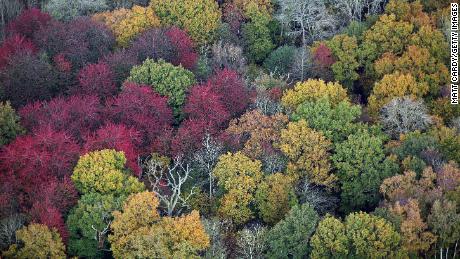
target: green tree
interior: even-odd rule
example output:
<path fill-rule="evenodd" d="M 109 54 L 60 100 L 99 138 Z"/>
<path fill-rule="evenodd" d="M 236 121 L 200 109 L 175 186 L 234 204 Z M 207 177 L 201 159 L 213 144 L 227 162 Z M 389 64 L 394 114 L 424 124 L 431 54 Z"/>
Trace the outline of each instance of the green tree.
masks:
<path fill-rule="evenodd" d="M 123 152 L 118 152 L 114 150 L 105 149 L 105 150 L 91 152 L 81 156 L 75 168 L 71 177 L 78 191 L 83 194 L 91 193 L 95 192 L 103 194 L 126 195 L 144 190 L 144 184 L 138 181 L 136 177 L 131 176 L 129 171 L 125 167 L 126 159 Z"/>
<path fill-rule="evenodd" d="M 326 217 L 319 223 L 315 233 L 312 237 L 310 243 L 312 250 L 311 257 L 312 259 L 329 258 L 346 258 L 349 252 L 349 240 L 346 233 L 346 229 L 344 224 L 339 220 L 330 215 L 326 215 Z"/>
<path fill-rule="evenodd" d="M 396 232 L 391 224 L 384 219 L 362 212 L 358 212 L 347 215 L 345 222 L 347 235 L 352 245 L 350 252 L 356 258 L 387 258 L 396 257 L 402 253 L 399 246 L 400 240 L 400 235 Z"/>
<path fill-rule="evenodd" d="M 254 3 L 250 3 L 247 7 L 246 12 L 246 16 L 249 17 L 249 22 L 243 26 L 243 37 L 245 40 L 247 52 L 250 60 L 253 62 L 261 63 L 269 54 L 273 50 L 275 46 L 272 41 L 270 34 L 270 30 L 268 26 L 271 20 L 270 15 L 266 9 L 260 8 Z"/>
<path fill-rule="evenodd" d="M 285 45 L 287 46 L 282 46 L 271 52 L 269 56 L 265 60 L 263 64 L 264 68 L 268 70 L 271 73 L 275 75 L 280 76 L 286 75 L 290 73 L 293 65 L 294 60 L 294 56 L 296 53 L 296 47 Z"/>
<path fill-rule="evenodd" d="M 59 234 L 56 229 L 49 229 L 46 225 L 36 224 L 31 224 L 28 226 L 20 229 L 16 231 L 16 238 L 18 243 L 10 246 L 8 250 L 2 253 L 2 256 L 6 258 L 37 258 L 41 259 L 56 258 L 66 258 L 65 251 L 65 247 Z"/>
<path fill-rule="evenodd" d="M 340 82 L 350 90 L 352 90 L 353 82 L 359 78 L 357 71 L 359 67 L 358 54 L 357 50 L 358 46 L 357 40 L 354 36 L 350 36 L 343 34 L 332 37 L 332 39 L 326 42 L 327 47 L 330 48 L 336 61 L 332 65 L 331 67 L 334 74 L 334 79 Z"/>
<path fill-rule="evenodd" d="M 286 218 L 277 223 L 268 233 L 267 240 L 268 243 L 267 258 L 305 258 L 308 254 L 310 249 L 309 244 L 309 240 L 314 232 L 319 219 L 319 217 L 311 205 L 306 203 L 304 204 L 295 206 L 291 209 Z"/>
<path fill-rule="evenodd" d="M 430 215 L 428 217 L 428 222 L 433 231 L 438 237 L 438 242 L 440 249 L 441 255 L 443 251 L 443 248 L 447 250 L 446 253 L 446 258 L 448 258 L 448 249 L 456 244 L 460 238 L 460 215 L 458 212 L 457 204 L 455 202 L 447 200 L 436 200 L 433 205 L 431 211 Z"/>
<path fill-rule="evenodd" d="M 347 140 L 336 145 L 335 154 L 332 156 L 333 164 L 336 169 L 337 174 L 341 187 L 342 208 L 346 211 L 369 208 L 376 206 L 380 198 L 379 193 L 379 187 L 384 179 L 391 176 L 396 172 L 398 168 L 397 164 L 385 156 L 382 137 L 371 135 L 367 130 L 360 130 L 354 134 L 349 136 Z"/>
<path fill-rule="evenodd" d="M 284 175 L 281 173 L 276 173 L 266 177 L 259 185 L 255 195 L 255 199 L 259 213 L 264 222 L 270 224 L 274 224 L 281 220 L 297 202 L 294 190 L 293 180 L 290 176 Z"/>
<path fill-rule="evenodd" d="M 19 122 L 19 117 L 8 101 L 6 102 L 0 102 L 0 146 L 7 144 L 11 141 L 18 135 L 24 133 L 25 130 L 22 127 Z"/>
<path fill-rule="evenodd" d="M 254 212 L 251 210 L 250 205 L 254 200 L 254 196 L 257 186 L 262 181 L 261 162 L 257 160 L 252 160 L 241 152 L 234 153 L 236 154 L 229 153 L 219 157 L 219 161 L 216 165 L 213 171 L 213 174 L 217 179 L 219 187 L 223 189 L 224 193 L 220 201 L 219 213 L 225 218 L 232 220 L 237 225 L 243 224 L 254 217 Z"/>
<path fill-rule="evenodd" d="M 68 250 L 70 255 L 88 258 L 92 258 L 101 257 L 108 248 L 107 234 L 109 230 L 110 223 L 113 219 L 111 212 L 120 209 L 125 198 L 125 196 L 116 197 L 110 194 L 106 195 L 103 195 L 99 193 L 90 193 L 82 196 L 75 207 L 71 211 L 66 222 L 70 235 L 68 243 Z"/>
<path fill-rule="evenodd" d="M 184 103 L 187 89 L 191 86 L 196 83 L 193 73 L 179 66 L 175 66 L 162 60 L 156 62 L 151 59 L 146 59 L 141 66 L 135 66 L 131 69 L 130 74 L 127 80 L 135 83 L 151 85 L 152 89 L 160 94 L 168 97 L 168 102 L 173 108 L 176 115 L 179 115 L 181 107 Z"/>
<path fill-rule="evenodd" d="M 330 140 L 335 144 L 345 140 L 348 136 L 356 131 L 359 126 L 358 124 L 354 123 L 361 115 L 361 107 L 358 105 L 354 105 L 347 101 L 342 101 L 335 106 L 334 107 L 327 98 L 323 98 L 316 101 L 310 101 L 300 104 L 292 115 L 292 120 L 297 121 L 303 119 L 307 121 L 309 126 L 316 131 L 320 131 Z"/>

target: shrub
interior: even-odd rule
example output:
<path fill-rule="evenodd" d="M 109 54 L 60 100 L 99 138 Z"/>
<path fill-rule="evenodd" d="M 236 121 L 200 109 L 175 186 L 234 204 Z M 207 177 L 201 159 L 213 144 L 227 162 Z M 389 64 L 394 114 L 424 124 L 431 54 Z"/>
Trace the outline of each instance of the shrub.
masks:
<path fill-rule="evenodd" d="M 103 11 L 108 9 L 109 7 L 104 0 L 50 0 L 44 5 L 44 10 L 55 18 L 59 20 L 65 20 L 69 21 L 79 16 L 84 16 Z"/>
<path fill-rule="evenodd" d="M 164 96 L 168 96 L 168 102 L 173 108 L 176 116 L 180 114 L 181 107 L 185 100 L 185 94 L 188 88 L 196 82 L 193 73 L 179 66 L 179 67 L 173 65 L 162 60 L 156 62 L 151 59 L 146 59 L 142 65 L 133 67 L 130 73 L 130 77 L 126 80 L 128 81 L 137 83 L 150 85 L 154 90 Z"/>
<path fill-rule="evenodd" d="M 6 144 L 15 139 L 16 136 L 23 133 L 25 131 L 19 123 L 19 117 L 8 101 L 4 103 L 0 101 L 0 147 Z"/>
<path fill-rule="evenodd" d="M 81 69 L 78 75 L 79 87 L 73 91 L 76 93 L 86 95 L 96 95 L 103 100 L 111 96 L 114 96 L 117 92 L 117 88 L 114 81 L 114 76 L 107 64 L 101 63 L 96 64 L 90 64 Z"/>
<path fill-rule="evenodd" d="M 0 78 L 2 82 L 0 90 L 3 96 L 3 98 L 9 100 L 14 107 L 22 106 L 32 101 L 48 99 L 53 95 L 54 89 L 57 83 L 55 72 L 49 63 L 29 53 L 19 53 L 10 58 L 5 68 L 0 71 Z"/>
<path fill-rule="evenodd" d="M 264 68 L 268 70 L 272 74 L 282 76 L 289 74 L 292 68 L 294 59 L 294 55 L 296 51 L 296 48 L 291 46 L 281 46 L 272 52 L 265 60 L 263 64 Z"/>

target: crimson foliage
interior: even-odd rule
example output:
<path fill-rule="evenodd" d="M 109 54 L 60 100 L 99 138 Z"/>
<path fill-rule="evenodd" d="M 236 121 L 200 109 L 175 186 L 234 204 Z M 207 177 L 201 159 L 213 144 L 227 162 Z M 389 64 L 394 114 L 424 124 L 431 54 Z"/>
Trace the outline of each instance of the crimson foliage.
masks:
<path fill-rule="evenodd" d="M 202 142 L 204 137 L 206 133 L 213 135 L 216 135 L 218 131 L 208 120 L 198 119 L 188 119 L 183 121 L 178 130 L 171 143 L 172 155 L 175 156 L 183 154 L 191 154 L 197 150 L 202 146 Z"/>
<path fill-rule="evenodd" d="M 86 95 L 95 95 L 99 96 L 103 100 L 110 96 L 114 96 L 117 92 L 117 88 L 115 84 L 114 76 L 111 70 L 107 64 L 103 63 L 96 64 L 90 64 L 81 69 L 78 75 L 79 86 L 75 91 L 76 93 Z"/>
<path fill-rule="evenodd" d="M 26 211 L 32 206 L 35 201 L 40 201 L 40 195 L 44 195 L 43 189 L 54 179 L 58 181 L 64 181 L 65 177 L 70 175 L 75 164 L 79 156 L 80 150 L 79 146 L 70 136 L 63 132 L 57 132 L 48 127 L 42 129 L 35 134 L 22 136 L 18 137 L 11 143 L 3 148 L 0 153 L 0 190 L 7 190 L 10 198 L 9 202 L 10 206 L 19 208 L 20 211 Z M 55 196 L 57 201 L 64 199 L 63 197 L 59 198 Z M 66 186 L 62 189 L 70 190 Z"/>
<path fill-rule="evenodd" d="M 316 64 L 320 66 L 325 68 L 329 68 L 335 61 L 331 50 L 323 43 L 321 43 L 315 50 L 313 54 L 313 57 Z"/>
<path fill-rule="evenodd" d="M 133 127 L 141 133 L 142 137 L 141 153 L 149 153 L 153 151 L 160 152 L 164 152 L 167 148 L 164 142 L 168 137 L 172 129 L 173 117 L 171 108 L 167 105 L 167 97 L 164 97 L 153 91 L 150 86 L 133 83 L 126 83 L 123 87 L 122 91 L 117 97 L 111 98 L 107 101 L 106 113 L 106 117 L 114 123 L 119 124 L 124 124 L 129 127 Z"/>
<path fill-rule="evenodd" d="M 93 96 L 73 96 L 66 98 L 58 97 L 46 102 L 37 102 L 29 104 L 18 111 L 21 118 L 21 124 L 29 131 L 35 132 L 43 128 L 49 127 L 57 131 L 64 131 L 75 139 L 81 141 L 87 135 L 98 128 L 101 123 L 101 118 L 100 114 L 101 106 L 97 97 Z"/>
<path fill-rule="evenodd" d="M 117 151 L 123 151 L 127 160 L 127 167 L 131 169 L 135 174 L 140 175 L 141 170 L 138 164 L 138 159 L 139 153 L 138 148 L 141 143 L 141 138 L 139 132 L 133 128 L 129 128 L 124 125 L 117 125 L 110 123 L 98 129 L 94 134 L 86 138 L 86 142 L 84 147 L 85 153 L 92 151 L 106 149 L 114 149 Z"/>
<path fill-rule="evenodd" d="M 36 48 L 32 42 L 24 37 L 18 34 L 14 34 L 14 35 L 6 39 L 5 40 L 0 47 L 0 69 L 6 65 L 7 64 L 10 57 L 17 53 L 22 52 L 33 54 L 35 54 L 37 49 Z"/>
<path fill-rule="evenodd" d="M 20 34 L 30 39 L 32 39 L 35 32 L 39 30 L 43 27 L 47 25 L 51 20 L 51 16 L 49 14 L 42 12 L 37 8 L 25 9 L 19 16 L 18 16 L 7 25 L 7 32 L 10 34 Z"/>
<path fill-rule="evenodd" d="M 137 65 L 137 60 L 136 56 L 132 54 L 132 52 L 123 49 L 110 53 L 103 57 L 99 62 L 107 64 L 113 72 L 115 82 L 117 87 L 121 88 L 122 83 L 128 78 L 130 71 L 133 66 Z"/>
<path fill-rule="evenodd" d="M 172 64 L 177 65 L 181 65 L 185 68 L 191 70 L 195 68 L 198 58 L 198 54 L 194 51 L 195 46 L 193 41 L 186 32 L 177 27 L 172 27 L 165 32 L 173 49 L 173 53 L 176 53 L 176 55 L 171 61 Z"/>

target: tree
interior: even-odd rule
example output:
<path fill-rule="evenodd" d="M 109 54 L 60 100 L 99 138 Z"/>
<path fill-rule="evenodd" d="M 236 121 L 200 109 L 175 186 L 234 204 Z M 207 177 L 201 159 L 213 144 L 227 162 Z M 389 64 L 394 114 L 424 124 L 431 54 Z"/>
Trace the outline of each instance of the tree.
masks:
<path fill-rule="evenodd" d="M 122 124 L 119 125 L 108 123 L 92 134 L 86 137 L 84 148 L 85 152 L 107 149 L 113 149 L 117 151 L 123 152 L 127 160 L 126 165 L 135 175 L 140 175 L 141 169 L 138 164 L 139 156 L 139 147 L 141 143 L 141 137 L 139 132 L 133 128 L 127 127 Z"/>
<path fill-rule="evenodd" d="M 290 176 L 284 175 L 281 173 L 276 173 L 266 177 L 259 185 L 255 194 L 255 198 L 260 217 L 268 224 L 275 224 L 287 214 L 292 206 L 296 205 L 297 202 L 294 190 L 293 180 Z"/>
<path fill-rule="evenodd" d="M 302 43 L 301 64 L 301 80 L 304 81 L 304 74 L 306 58 L 306 46 L 313 41 L 322 39 L 330 35 L 334 30 L 336 25 L 332 15 L 328 12 L 325 2 L 320 0 L 283 0 L 279 2 L 280 9 L 278 19 L 287 30 L 287 34 L 296 37 L 300 37 Z"/>
<path fill-rule="evenodd" d="M 417 201 L 413 199 L 409 199 L 406 204 L 397 201 L 394 205 L 389 208 L 390 212 L 395 216 L 400 218 L 401 222 L 400 221 L 399 231 L 401 235 L 401 244 L 409 254 L 419 255 L 420 253 L 425 252 L 429 250 L 431 245 L 436 242 L 436 236 L 428 230 L 428 225 L 422 218 L 421 212 Z"/>
<path fill-rule="evenodd" d="M 113 79 L 118 89 L 121 89 L 124 81 L 128 78 L 130 70 L 137 64 L 137 59 L 135 55 L 129 51 L 125 49 L 121 49 L 107 54 L 100 59 L 99 62 L 100 63 L 108 64 L 107 65 L 113 74 Z"/>
<path fill-rule="evenodd" d="M 358 119 L 361 114 L 361 107 L 357 105 L 354 105 L 347 101 L 342 101 L 334 106 L 327 98 L 323 98 L 316 101 L 308 101 L 299 105 L 296 110 L 291 116 L 294 121 L 304 120 L 308 121 L 309 127 L 321 133 L 335 144 L 344 141 L 348 136 L 356 131 L 359 126 L 360 125 L 354 122 Z"/>
<path fill-rule="evenodd" d="M 396 256 L 394 257 L 400 256 L 403 251 L 400 251 L 399 245 L 401 240 L 400 235 L 396 232 L 391 224 L 384 219 L 362 212 L 356 212 L 348 215 L 345 220 L 346 232 L 352 246 L 350 250 L 351 254 L 357 257 L 361 257 L 386 258 Z"/>
<path fill-rule="evenodd" d="M 166 34 L 167 30 L 162 28 L 152 28 L 143 32 L 132 41 L 127 51 L 132 55 L 136 57 L 138 62 L 142 62 L 149 58 L 155 60 L 162 59 L 170 63 L 175 63 L 178 65 L 178 50 L 175 46 L 169 39 L 169 38 Z"/>
<path fill-rule="evenodd" d="M 57 131 L 62 131 L 73 137 L 77 141 L 82 142 L 84 137 L 99 127 L 102 120 L 101 113 L 101 105 L 97 97 L 89 95 L 90 96 L 82 96 L 58 97 L 48 101 L 37 102 L 28 104 L 19 110 L 19 114 L 21 118 L 21 124 L 30 132 L 35 132 L 43 128 L 49 127 Z"/>
<path fill-rule="evenodd" d="M 418 81 L 416 82 L 427 84 L 429 89 L 429 93 L 434 96 L 438 96 L 442 85 L 448 80 L 448 70 L 444 63 L 445 61 L 436 59 L 432 56 L 427 48 L 411 45 L 410 45 L 404 53 L 399 57 L 397 57 L 391 53 L 386 53 L 379 59 L 375 61 L 374 66 L 375 71 L 379 78 L 387 74 L 390 74 L 397 71 L 403 74 L 409 73 Z"/>
<path fill-rule="evenodd" d="M 68 245 L 69 254 L 71 255 L 85 257 L 93 257 L 103 256 L 104 251 L 108 251 L 108 246 L 107 235 L 110 229 L 110 225 L 113 218 L 111 212 L 117 210 L 121 209 L 122 203 L 126 197 L 122 196 L 116 197 L 110 194 L 106 195 L 95 193 L 89 193 L 83 195 L 78 202 L 77 206 L 73 208 L 69 215 L 68 215 L 66 224 L 70 233 L 70 239 Z"/>
<path fill-rule="evenodd" d="M 336 186 L 337 176 L 331 172 L 330 157 L 331 142 L 325 138 L 323 134 L 309 128 L 307 123 L 304 119 L 297 122 L 292 122 L 288 124 L 287 129 L 282 129 L 279 143 L 279 147 L 284 154 L 289 158 L 288 168 L 287 169 L 289 174 L 290 174 L 297 180 L 306 178 L 309 181 L 318 185 L 324 186 L 330 190 L 333 190 Z"/>
<path fill-rule="evenodd" d="M 125 168 L 126 159 L 123 152 L 119 152 L 109 149 L 91 152 L 81 156 L 74 170 L 71 178 L 79 192 L 84 194 L 89 193 L 111 194 L 118 195 L 134 193 L 141 191 L 145 188 L 143 183 L 139 182 L 135 177 L 129 175 L 129 173 Z"/>
<path fill-rule="evenodd" d="M 357 71 L 359 67 L 358 56 L 358 52 L 356 51 L 358 48 L 358 42 L 356 37 L 343 34 L 332 37 L 332 39 L 326 42 L 327 47 L 331 49 L 335 62 L 330 66 L 334 74 L 334 79 L 340 82 L 350 90 L 354 89 L 353 88 L 353 82 L 359 78 Z"/>
<path fill-rule="evenodd" d="M 428 114 L 427 109 L 422 100 L 412 100 L 411 98 L 403 97 L 401 98 L 395 98 L 387 104 L 381 109 L 380 117 L 385 131 L 390 135 L 395 138 L 399 137 L 400 134 L 403 134 L 418 130 L 421 131 L 425 130 L 432 122 L 431 118 Z"/>
<path fill-rule="evenodd" d="M 411 74 L 403 74 L 396 72 L 392 74 L 385 75 L 382 80 L 376 82 L 372 92 L 368 99 L 369 106 L 369 111 L 372 116 L 376 117 L 381 108 L 389 102 L 396 97 L 401 97 L 408 96 L 415 99 L 423 97 L 428 91 L 428 86 L 424 83 L 418 83 L 415 79 Z"/>
<path fill-rule="evenodd" d="M 220 215 L 231 220 L 237 225 L 241 225 L 254 217 L 254 213 L 249 206 L 254 199 L 254 194 L 258 185 L 262 178 L 261 165 L 260 161 L 252 160 L 240 152 L 234 153 L 236 154 L 229 153 L 219 157 L 219 161 L 214 168 L 213 173 L 214 177 L 216 177 L 219 187 L 223 189 L 224 193 L 219 210 Z"/>
<path fill-rule="evenodd" d="M 15 110 L 11 107 L 10 102 L 0 102 L 0 147 L 7 144 L 13 140 L 14 140 L 16 136 L 21 134 L 25 131 L 19 123 L 20 117 L 16 114 Z"/>
<path fill-rule="evenodd" d="M 164 217 L 161 219 L 156 209 L 159 204 L 158 200 L 152 192 L 142 192 L 137 194 L 133 194 L 125 201 L 122 211 L 116 211 L 113 213 L 114 219 L 112 225 L 113 234 L 109 235 L 109 239 L 112 245 L 111 249 L 115 258 L 131 258 L 137 256 L 147 257 L 151 256 L 165 258 L 190 257 L 196 256 L 199 251 L 203 250 L 209 246 L 209 239 L 200 220 L 198 212 L 194 211 L 187 215 L 176 218 Z"/>
<path fill-rule="evenodd" d="M 152 88 L 160 94 L 168 97 L 168 103 L 173 107 L 176 117 L 180 114 L 181 107 L 185 100 L 185 94 L 187 89 L 196 82 L 193 73 L 181 67 L 177 67 L 169 63 L 166 63 L 163 59 L 156 62 L 151 59 L 146 59 L 142 65 L 136 66 L 133 67 L 127 80 L 131 82 L 150 85 Z"/>
<path fill-rule="evenodd" d="M 6 99 L 10 101 L 13 107 L 17 108 L 33 101 L 48 99 L 52 96 L 52 93 L 56 85 L 56 76 L 50 64 L 31 53 L 24 52 L 26 53 L 19 53 L 9 58 L 7 65 L 0 72 L 0 78 L 2 82 L 0 89 L 3 99 Z"/>
<path fill-rule="evenodd" d="M 271 52 L 269 56 L 265 60 L 263 64 L 264 68 L 273 74 L 280 76 L 284 76 L 289 75 L 293 65 L 294 56 L 296 51 L 295 47 L 285 45 L 287 46 L 282 46 Z"/>
<path fill-rule="evenodd" d="M 102 22 L 108 26 L 113 32 L 116 37 L 117 42 L 120 46 L 124 47 L 128 46 L 131 40 L 141 33 L 151 28 L 155 27 L 159 27 L 160 21 L 151 7 L 144 7 L 135 5 L 130 9 L 121 8 L 110 12 L 104 12 L 93 15 L 94 19 Z"/>
<path fill-rule="evenodd" d="M 51 20 L 51 16 L 37 8 L 32 8 L 28 9 L 24 9 L 21 13 L 8 23 L 6 27 L 9 34 L 19 34 L 23 35 L 29 39 L 33 39 L 33 34 L 41 28 L 48 25 Z"/>
<path fill-rule="evenodd" d="M 5 250 L 16 241 L 16 231 L 20 229 L 25 225 L 26 219 L 24 215 L 18 214 L 14 214 L 2 219 L 0 222 L 0 248 L 3 252 Z"/>
<path fill-rule="evenodd" d="M 347 236 L 345 224 L 344 224 L 339 220 L 328 214 L 325 218 L 320 221 L 316 230 L 310 241 L 310 245 L 312 248 L 311 259 L 325 258 L 342 258 L 346 257 L 349 253 L 350 246 L 348 236 Z"/>
<path fill-rule="evenodd" d="M 315 101 L 321 98 L 329 98 L 330 103 L 334 106 L 338 104 L 339 102 L 348 100 L 347 93 L 345 89 L 338 83 L 329 82 L 327 83 L 322 80 L 310 79 L 303 82 L 298 82 L 294 87 L 294 89 L 290 89 L 285 92 L 282 97 L 281 102 L 284 107 L 290 111 L 295 111 L 299 105 L 307 101 Z"/>
<path fill-rule="evenodd" d="M 161 208 L 165 211 L 168 216 L 180 215 L 183 209 L 185 209 L 189 207 L 188 201 L 194 193 L 194 187 L 192 187 L 190 191 L 186 192 L 185 188 L 188 180 L 190 181 L 191 176 L 190 174 L 191 170 L 188 164 L 184 163 L 181 157 L 176 157 L 172 162 L 166 157 L 158 157 L 154 155 L 144 163 L 144 168 L 143 177 L 149 181 L 151 190 L 157 196 L 160 201 Z"/>
<path fill-rule="evenodd" d="M 275 225 L 267 234 L 268 249 L 266 255 L 270 258 L 302 258 L 307 256 L 310 250 L 309 241 L 314 232 L 319 219 L 318 215 L 314 210 L 312 206 L 307 203 L 292 207 L 286 217 Z"/>
<path fill-rule="evenodd" d="M 111 96 L 117 95 L 118 90 L 115 84 L 114 77 L 113 73 L 107 65 L 103 63 L 99 63 L 97 64 L 89 64 L 79 71 L 78 78 L 79 83 L 79 87 L 74 90 L 77 94 L 88 95 L 96 95 L 103 100 Z"/>
<path fill-rule="evenodd" d="M 216 2 L 212 0 L 178 0 L 168 1 L 154 0 L 150 2 L 149 7 L 153 9 L 160 19 L 162 25 L 170 26 L 174 25 L 188 32 L 193 40 L 200 46 L 210 43 L 214 40 L 216 31 L 220 23 L 221 13 Z"/>
<path fill-rule="evenodd" d="M 347 211 L 358 209 L 371 208 L 377 205 L 379 198 L 379 187 L 383 180 L 391 176 L 397 171 L 398 167 L 396 163 L 389 158 L 386 158 L 383 147 L 383 141 L 382 137 L 372 135 L 368 132 L 364 130 L 361 130 L 351 135 L 343 142 L 336 145 L 335 153 L 332 157 L 333 165 L 336 169 L 338 179 L 341 186 L 341 190 L 342 208 Z"/>
<path fill-rule="evenodd" d="M 247 259 L 252 258 L 263 258 L 263 253 L 266 248 L 266 244 L 265 240 L 267 232 L 267 228 L 257 225 L 251 228 L 245 228 L 237 233 L 238 237 L 237 242 L 237 253 L 239 258 L 243 258 Z"/>
<path fill-rule="evenodd" d="M 48 13 L 49 13 L 55 18 L 59 20 L 71 20 L 75 18 L 75 17 L 88 15 L 109 9 L 109 7 L 104 0 L 91 1 L 83 0 L 72 1 L 64 0 L 51 0 L 45 4 L 44 9 Z"/>
<path fill-rule="evenodd" d="M 243 53 L 243 49 L 236 45 L 230 43 L 226 43 L 222 41 L 217 41 L 219 42 L 214 43 L 211 47 L 212 56 L 210 62 L 212 67 L 214 71 L 218 71 L 226 68 L 230 70 L 237 71 L 241 75 L 245 73 L 247 69 L 247 60 Z"/>
<path fill-rule="evenodd" d="M 270 15 L 266 9 L 261 9 L 254 3 L 250 3 L 246 10 L 246 15 L 250 21 L 243 26 L 243 37 L 245 41 L 246 45 L 246 50 L 249 56 L 249 59 L 253 62 L 261 63 L 269 54 L 273 50 L 275 46 L 272 42 L 270 36 L 270 32 L 268 26 L 271 19 Z"/>
<path fill-rule="evenodd" d="M 50 229 L 46 226 L 39 224 L 31 224 L 28 226 L 22 228 L 16 232 L 16 239 L 22 243 L 11 245 L 9 249 L 1 254 L 6 258 L 66 258 L 64 245 L 61 238 L 55 229 Z"/>
<path fill-rule="evenodd" d="M 280 113 L 270 116 L 264 115 L 258 110 L 253 110 L 247 112 L 237 119 L 232 120 L 229 126 L 226 130 L 226 132 L 236 138 L 236 142 L 243 146 L 242 152 L 254 159 L 261 159 L 274 149 L 275 149 L 275 144 L 280 141 L 281 129 L 285 128 L 288 122 L 288 117 Z"/>
<path fill-rule="evenodd" d="M 138 130 L 141 134 L 141 146 L 140 150 L 141 154 L 148 154 L 152 152 L 164 152 L 168 150 L 168 146 L 166 142 L 169 138 L 173 120 L 172 110 L 167 106 L 167 98 L 161 96 L 146 85 L 142 85 L 131 83 L 126 83 L 123 88 L 122 92 L 117 96 L 107 101 L 106 105 L 105 116 L 114 123 L 119 124 L 123 124 Z"/>
<path fill-rule="evenodd" d="M 177 54 L 173 56 L 175 56 L 171 61 L 171 63 L 177 66 L 180 65 L 187 69 L 192 70 L 195 68 L 198 58 L 198 54 L 194 51 L 195 46 L 194 42 L 187 33 L 187 32 L 177 27 L 173 26 L 166 31 L 165 34 L 168 38 L 169 42 L 172 46 L 173 52 Z"/>
<path fill-rule="evenodd" d="M 443 256 L 443 249 L 446 249 L 445 258 L 448 258 L 449 254 L 449 248 L 454 246 L 453 258 L 455 258 L 458 241 L 460 238 L 460 215 L 457 211 L 457 205 L 455 202 L 447 200 L 436 200 L 433 205 L 431 211 L 430 215 L 428 217 L 428 221 L 434 233 L 438 235 L 439 239 L 438 243 L 440 247 L 440 256 Z"/>
<path fill-rule="evenodd" d="M 385 2 L 381 0 L 346 0 L 344 1 L 336 0 L 332 3 L 338 8 L 340 14 L 344 15 L 349 21 L 362 21 L 369 16 L 380 14 L 382 10 L 382 6 Z"/>
<path fill-rule="evenodd" d="M 10 58 L 17 54 L 21 53 L 34 54 L 37 52 L 37 49 L 33 43 L 28 39 L 18 34 L 15 34 L 7 38 L 6 38 L 0 46 L 0 68 L 5 67 L 8 63 Z"/>

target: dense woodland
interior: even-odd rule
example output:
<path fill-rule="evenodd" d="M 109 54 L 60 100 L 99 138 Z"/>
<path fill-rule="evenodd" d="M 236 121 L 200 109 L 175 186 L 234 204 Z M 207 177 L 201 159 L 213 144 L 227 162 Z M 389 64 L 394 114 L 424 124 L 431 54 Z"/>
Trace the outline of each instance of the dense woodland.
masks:
<path fill-rule="evenodd" d="M 450 105 L 449 70 L 450 4 L 443 0 L 208 0 L 1 0 L 0 8 L 0 249 L 2 258 L 395 258 L 460 258 L 460 105 Z"/>

